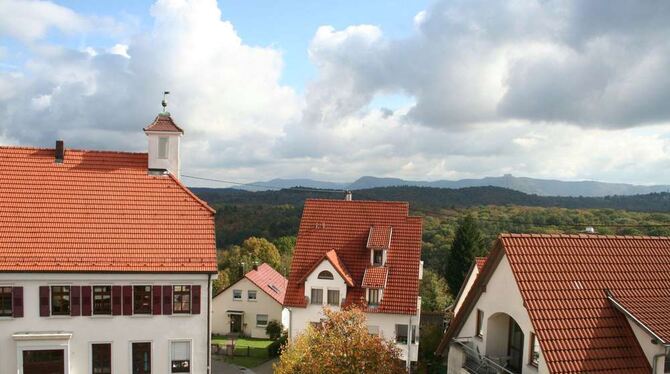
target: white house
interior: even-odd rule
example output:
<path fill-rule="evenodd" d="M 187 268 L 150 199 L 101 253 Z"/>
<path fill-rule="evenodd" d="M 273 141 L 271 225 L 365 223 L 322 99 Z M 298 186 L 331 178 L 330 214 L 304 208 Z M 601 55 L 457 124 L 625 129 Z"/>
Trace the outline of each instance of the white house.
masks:
<path fill-rule="evenodd" d="M 282 319 L 283 302 L 286 290 L 287 280 L 282 275 L 267 264 L 263 263 L 245 274 L 240 280 L 220 291 L 214 298 L 212 303 L 213 311 L 213 318 L 212 329 L 213 333 L 222 335 L 239 334 L 256 338 L 267 338 L 266 329 L 268 322 L 273 320 L 285 324 Z"/>
<path fill-rule="evenodd" d="M 181 184 L 178 177 L 179 138 L 183 133 L 164 112 L 146 130 L 150 147 L 148 153 L 135 153 L 65 149 L 61 140 L 54 149 L 19 147 L 0 147 L 0 373 L 36 374 L 133 373 L 209 373 L 211 276 L 217 272 L 213 210 Z"/>
<path fill-rule="evenodd" d="M 464 300 L 482 269 L 486 261 L 486 257 L 476 257 L 468 272 L 462 285 L 455 299 L 453 314 L 457 314 Z"/>
<path fill-rule="evenodd" d="M 503 234 L 498 239 L 485 264 L 447 330 L 437 352 L 447 358 L 448 373 L 491 372 L 510 373 L 666 373 L 670 371 L 670 238 L 586 235 L 539 235 Z"/>
<path fill-rule="evenodd" d="M 419 282 L 422 276 L 422 265 L 420 259 L 422 228 L 421 218 L 408 216 L 409 204 L 401 202 L 331 200 L 308 199 L 305 204 L 291 267 L 284 305 L 289 311 L 289 337 L 294 339 L 309 323 L 319 323 L 323 317 L 323 308 L 327 306 L 333 309 L 352 304 L 360 306 L 366 314 L 370 333 L 396 342 L 401 351 L 401 358 L 407 362 L 408 354 L 412 362 L 418 358 L 420 311 Z"/>

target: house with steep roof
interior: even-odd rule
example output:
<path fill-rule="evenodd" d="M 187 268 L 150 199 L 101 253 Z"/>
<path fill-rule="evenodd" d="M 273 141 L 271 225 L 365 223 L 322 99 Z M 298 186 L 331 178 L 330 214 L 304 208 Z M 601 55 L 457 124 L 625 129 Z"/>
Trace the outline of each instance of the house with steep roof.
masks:
<path fill-rule="evenodd" d="M 167 113 L 162 113 L 146 130 L 149 148 L 147 153 L 79 150 L 66 148 L 61 140 L 54 148 L 0 147 L 0 372 L 26 374 L 63 373 L 210 373 L 210 315 L 211 281 L 217 270 L 213 210 L 179 181 L 179 140 L 183 133 Z"/>
<path fill-rule="evenodd" d="M 459 291 L 456 296 L 454 301 L 453 314 L 457 314 L 464 300 L 482 269 L 486 261 L 486 257 L 476 257 L 470 268 L 467 273 L 464 281 Z"/>
<path fill-rule="evenodd" d="M 365 312 L 370 333 L 394 341 L 400 349 L 402 360 L 416 361 L 418 356 L 420 312 L 419 281 L 422 277 L 422 263 L 420 259 L 422 231 L 421 218 L 409 216 L 409 204 L 402 202 L 336 200 L 308 199 L 305 204 L 291 266 L 284 305 L 289 312 L 289 338 L 293 339 L 310 324 L 319 324 L 324 317 L 323 310 L 325 306 L 335 310 L 355 304 Z"/>
<path fill-rule="evenodd" d="M 212 329 L 213 333 L 223 335 L 237 334 L 257 338 L 267 338 L 266 329 L 269 322 L 273 320 L 280 322 L 286 327 L 287 321 L 282 319 L 283 305 L 288 280 L 269 265 L 264 262 L 245 274 L 244 277 L 217 293 L 213 300 L 213 314 Z"/>
<path fill-rule="evenodd" d="M 460 310 L 450 324 L 436 352 L 446 358 L 449 373 L 477 372 L 524 373 L 670 373 L 670 238 L 590 235 L 542 235 L 504 234 L 499 236 L 481 271 L 464 300 Z"/>

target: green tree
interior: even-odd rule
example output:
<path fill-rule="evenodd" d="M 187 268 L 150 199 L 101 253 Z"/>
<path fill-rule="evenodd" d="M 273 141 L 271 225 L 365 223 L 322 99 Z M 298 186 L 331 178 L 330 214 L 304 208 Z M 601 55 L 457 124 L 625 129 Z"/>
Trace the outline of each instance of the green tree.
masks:
<path fill-rule="evenodd" d="M 445 271 L 445 276 L 450 290 L 459 290 L 471 266 L 474 262 L 475 257 L 484 255 L 486 253 L 485 246 L 485 241 L 476 221 L 472 215 L 466 215 L 459 223 L 452 246 Z"/>
<path fill-rule="evenodd" d="M 279 321 L 275 320 L 270 320 L 272 321 L 269 321 L 266 327 L 266 334 L 273 340 L 277 340 L 281 335 L 283 330 L 283 326 L 282 325 Z"/>
<path fill-rule="evenodd" d="M 450 293 L 446 282 L 440 275 L 428 269 L 425 269 L 420 285 L 421 303 L 421 311 L 444 311 L 449 304 L 453 301 L 453 297 Z"/>
<path fill-rule="evenodd" d="M 228 273 L 225 271 L 219 271 L 217 277 L 213 282 L 213 294 L 216 294 L 221 290 L 225 288 L 230 284 L 229 277 Z"/>
<path fill-rule="evenodd" d="M 420 337 L 419 354 L 419 363 L 421 371 L 419 372 L 430 373 L 440 373 L 442 367 L 440 358 L 435 357 L 434 353 L 436 350 L 443 336 L 444 332 L 442 325 L 433 324 L 429 324 L 422 328 Z"/>
<path fill-rule="evenodd" d="M 228 250 L 222 251 L 219 255 L 219 269 L 226 272 L 228 276 L 229 284 L 235 283 L 240 279 L 256 264 L 266 263 L 277 270 L 281 263 L 281 259 L 278 249 L 266 239 L 262 238 L 251 237 L 244 241 L 241 246 L 234 246 Z"/>
<path fill-rule="evenodd" d="M 273 243 L 279 251 L 281 258 L 281 262 L 280 266 L 277 270 L 285 276 L 288 276 L 293 255 L 293 253 L 296 243 L 296 236 L 283 236 L 273 241 Z"/>
<path fill-rule="evenodd" d="M 308 325 L 304 332 L 297 337 L 284 348 L 278 363 L 274 365 L 274 374 L 356 374 L 363 373 L 386 374 L 398 374 L 405 373 L 404 365 L 399 359 L 399 350 L 394 343 L 368 333 L 365 314 L 357 309 L 336 311 L 325 309 L 324 313 L 326 318 L 319 327 Z"/>

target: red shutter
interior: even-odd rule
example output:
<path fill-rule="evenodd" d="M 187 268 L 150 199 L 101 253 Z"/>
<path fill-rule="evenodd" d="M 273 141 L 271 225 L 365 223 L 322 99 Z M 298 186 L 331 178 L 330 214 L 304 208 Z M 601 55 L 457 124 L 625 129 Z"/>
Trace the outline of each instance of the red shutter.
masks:
<path fill-rule="evenodd" d="M 123 315 L 132 315 L 132 309 L 133 311 L 132 305 L 133 301 L 132 288 L 132 286 L 127 285 L 129 286 L 123 286 Z"/>
<path fill-rule="evenodd" d="M 12 307 L 13 309 L 12 314 L 14 318 L 20 318 L 24 316 L 23 297 L 23 287 L 12 287 Z"/>
<path fill-rule="evenodd" d="M 79 316 L 81 313 L 81 287 L 79 286 L 71 286 L 70 290 L 71 296 L 70 301 L 71 299 L 70 311 L 71 309 L 71 316 Z"/>
<path fill-rule="evenodd" d="M 191 313 L 194 314 L 200 314 L 201 308 L 201 286 L 199 285 L 192 285 L 191 288 L 192 302 L 191 309 Z"/>
<path fill-rule="evenodd" d="M 163 286 L 163 314 L 166 315 L 171 315 L 172 313 L 172 286 Z"/>
<path fill-rule="evenodd" d="M 81 292 L 82 308 L 81 308 L 83 317 L 84 316 L 91 316 L 91 310 L 92 307 L 91 302 L 91 286 L 82 286 L 81 288 Z"/>
<path fill-rule="evenodd" d="M 152 294 L 153 298 L 153 314 L 156 315 L 160 315 L 161 313 L 161 294 L 162 287 L 160 286 L 153 286 L 153 290 Z"/>
<path fill-rule="evenodd" d="M 122 287 L 120 286 L 112 286 L 112 315 L 121 315 L 122 309 L 121 310 L 122 302 L 122 295 L 121 297 Z"/>
<path fill-rule="evenodd" d="M 40 286 L 39 289 L 39 296 L 40 312 L 40 316 L 44 317 L 45 316 L 50 316 L 50 305 L 49 301 L 50 297 L 50 287 L 48 286 Z"/>

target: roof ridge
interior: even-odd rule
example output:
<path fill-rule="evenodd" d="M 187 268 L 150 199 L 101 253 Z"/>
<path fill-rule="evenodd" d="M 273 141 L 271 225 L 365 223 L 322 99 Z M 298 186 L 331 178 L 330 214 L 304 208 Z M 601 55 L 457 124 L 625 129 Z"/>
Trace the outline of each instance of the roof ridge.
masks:
<path fill-rule="evenodd" d="M 66 151 L 77 152 L 107 153 L 129 155 L 147 155 L 147 152 L 132 152 L 128 151 L 108 150 L 83 149 L 75 148 L 65 148 Z M 55 148 L 42 147 L 28 146 L 6 145 L 0 145 L 0 149 L 17 150 L 34 150 L 55 151 Z"/>
<path fill-rule="evenodd" d="M 349 204 L 356 203 L 379 203 L 399 205 L 409 206 L 409 202 L 404 201 L 382 200 L 349 200 L 337 199 L 315 198 L 307 198 L 306 201 L 319 201 L 336 202 L 340 202 Z"/>
<path fill-rule="evenodd" d="M 502 238 L 560 238 L 564 239 L 568 238 L 581 239 L 597 239 L 601 240 L 606 239 L 627 239 L 662 240 L 666 240 L 670 239 L 670 236 L 658 236 L 636 235 L 620 235 L 598 234 L 589 234 L 585 233 L 571 234 L 532 234 L 510 233 L 502 233 L 497 237 Z"/>

